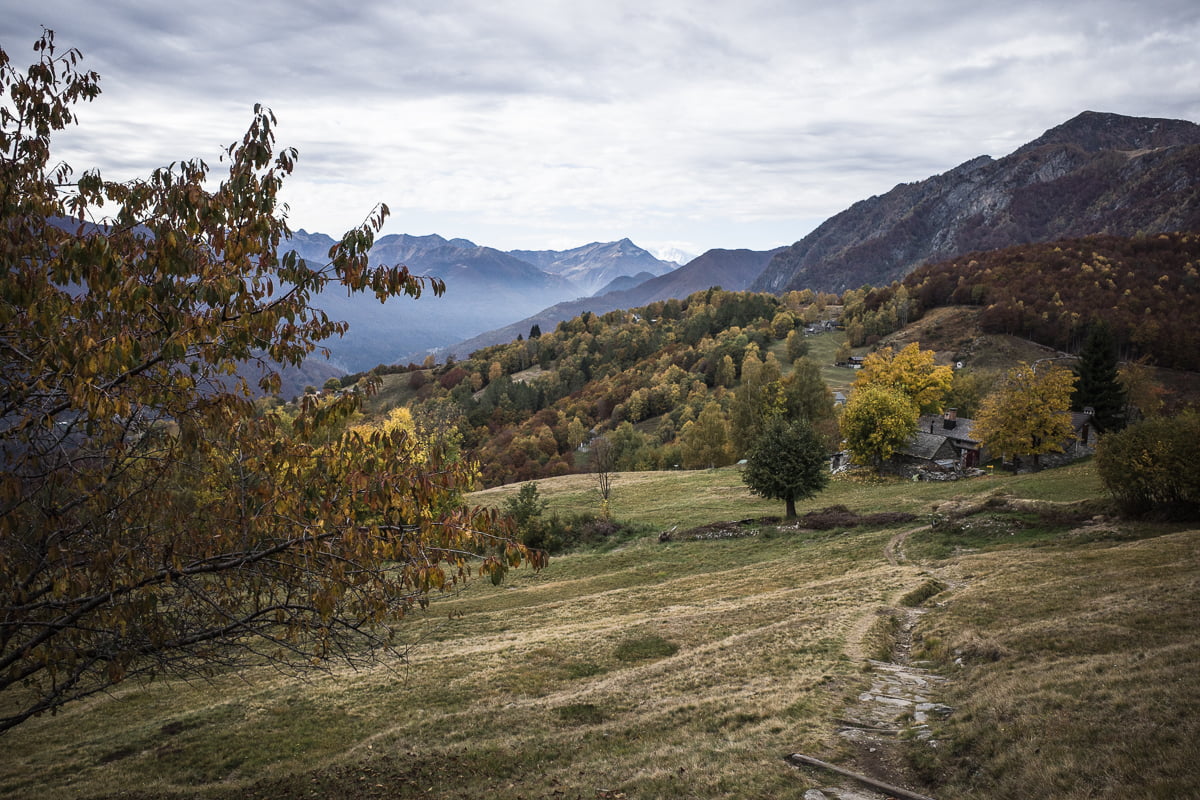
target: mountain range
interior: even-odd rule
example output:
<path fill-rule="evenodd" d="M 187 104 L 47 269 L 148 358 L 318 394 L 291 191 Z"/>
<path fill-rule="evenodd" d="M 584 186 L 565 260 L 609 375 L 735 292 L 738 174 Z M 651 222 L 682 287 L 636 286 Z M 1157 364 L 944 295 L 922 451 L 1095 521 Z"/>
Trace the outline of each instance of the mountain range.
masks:
<path fill-rule="evenodd" d="M 351 372 L 422 357 L 424 353 L 508 323 L 568 299 L 577 298 L 634 275 L 640 280 L 673 271 L 679 264 L 662 261 L 626 239 L 609 243 L 594 243 L 566 251 L 520 251 L 506 252 L 459 238 L 447 239 L 438 235 L 417 236 L 396 233 L 378 238 L 369 252 L 371 263 L 405 264 L 414 274 L 440 278 L 446 283 L 446 293 L 439 298 L 429 291 L 416 300 L 400 300 L 383 304 L 366 295 L 348 296 L 339 286 L 330 286 L 315 299 L 313 304 L 334 318 L 351 321 L 350 330 L 340 339 L 325 342 L 335 366 Z M 282 253 L 291 250 L 310 262 L 324 263 L 335 241 L 327 235 L 299 230 L 279 248 Z"/>

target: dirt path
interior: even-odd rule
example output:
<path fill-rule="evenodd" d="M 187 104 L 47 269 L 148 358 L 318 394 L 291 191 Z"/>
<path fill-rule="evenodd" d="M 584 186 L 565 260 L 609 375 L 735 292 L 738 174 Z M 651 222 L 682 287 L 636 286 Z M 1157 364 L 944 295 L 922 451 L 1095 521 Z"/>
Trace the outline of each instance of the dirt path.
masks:
<path fill-rule="evenodd" d="M 886 559 L 891 566 L 897 566 L 906 560 L 903 554 L 902 548 L 904 543 L 910 535 L 931 528 L 928 524 L 910 530 L 899 532 L 892 537 L 884 548 L 883 553 Z"/>
<path fill-rule="evenodd" d="M 835 720 L 837 735 L 851 745 L 855 752 L 853 771 L 898 786 L 913 786 L 901 747 L 909 738 L 936 747 L 929 724 L 931 719 L 949 714 L 953 710 L 936 701 L 945 678 L 912 663 L 913 631 L 925 609 L 893 606 L 887 610 L 897 621 L 890 661 L 882 661 L 866 658 L 863 641 L 879 615 L 869 614 L 854 626 L 847 639 L 846 652 L 852 658 L 863 663 L 870 673 L 870 688 L 860 693 L 856 701 L 845 708 L 840 719 Z M 804 800 L 882 800 L 889 796 L 842 778 L 835 778 L 831 784 L 805 792 Z M 882 553 L 891 566 L 904 564 L 903 544 L 910 535 L 929 528 L 922 526 L 894 534 Z M 834 778 L 826 771 L 820 779 Z"/>

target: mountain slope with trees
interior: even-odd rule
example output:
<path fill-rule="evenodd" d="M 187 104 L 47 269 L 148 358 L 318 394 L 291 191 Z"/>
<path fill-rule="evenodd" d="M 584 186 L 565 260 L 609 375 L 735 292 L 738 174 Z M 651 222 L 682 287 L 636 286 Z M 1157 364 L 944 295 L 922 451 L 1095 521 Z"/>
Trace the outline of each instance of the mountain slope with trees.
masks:
<path fill-rule="evenodd" d="M 480 348 L 510 341 L 525 333 L 535 324 L 549 330 L 559 323 L 584 313 L 601 314 L 620 309 L 634 309 L 651 303 L 672 299 L 682 300 L 693 293 L 715 287 L 730 291 L 742 291 L 748 288 L 781 248 L 769 251 L 711 249 L 674 271 L 654 277 L 631 287 L 614 290 L 591 297 L 560 303 L 519 321 L 460 342 L 444 350 L 445 354 L 462 357 Z"/>
<path fill-rule="evenodd" d="M 981 155 L 943 174 L 913 183 L 900 184 L 885 194 L 855 203 L 776 256 L 750 289 L 775 292 L 804 288 L 837 293 L 866 284 L 880 286 L 901 278 L 923 263 L 951 258 L 967 252 L 1102 233 L 1125 236 L 1200 229 L 1200 126 L 1185 121 L 1128 117 L 1114 114 L 1085 112 L 999 160 Z"/>
<path fill-rule="evenodd" d="M 598 434 L 615 444 L 619 469 L 694 467 L 728 464 L 745 454 L 765 419 L 780 408 L 811 421 L 833 447 L 836 428 L 819 365 L 808 363 L 805 326 L 840 313 L 849 344 L 863 349 L 921 320 L 929 310 L 949 304 L 963 310 L 972 325 L 944 343 L 937 363 L 982 364 L 990 360 L 970 350 L 993 340 L 1036 341 L 1053 348 L 1047 354 L 1080 352 L 1096 317 L 1104 317 L 1123 360 L 1145 358 L 1161 366 L 1195 370 L 1194 331 L 1199 329 L 1200 237 L 1188 233 L 1137 238 L 1093 237 L 974 254 L 917 270 L 902 283 L 845 291 L 841 296 L 793 291 L 782 296 L 712 289 L 635 308 L 596 314 L 588 311 L 554 326 L 531 328 L 530 337 L 482 348 L 434 369 L 411 368 L 387 380 L 403 383 L 419 426 L 452 426 L 482 462 L 484 482 L 493 484 L 566 473 L 585 468 L 586 456 L 578 449 Z M 982 378 L 971 384 L 969 368 L 950 385 L 940 376 L 939 391 L 965 409 L 978 407 L 989 387 Z M 1031 356 L 1016 352 L 987 368 L 1004 370 Z"/>
<path fill-rule="evenodd" d="M 945 304 L 981 306 L 980 325 L 985 332 L 1018 335 L 1064 351 L 1078 352 L 1093 321 L 1105 320 L 1120 354 L 1126 358 L 1148 357 L 1160 366 L 1189 370 L 1200 370 L 1200 354 L 1195 346 L 1200 317 L 1200 233 L 1175 233 L 1133 238 L 1098 236 L 975 253 L 920 268 L 898 284 L 867 293 L 848 322 L 852 338 L 870 335 L 898 322 L 897 305 L 903 305 L 912 319 L 924 310 Z"/>

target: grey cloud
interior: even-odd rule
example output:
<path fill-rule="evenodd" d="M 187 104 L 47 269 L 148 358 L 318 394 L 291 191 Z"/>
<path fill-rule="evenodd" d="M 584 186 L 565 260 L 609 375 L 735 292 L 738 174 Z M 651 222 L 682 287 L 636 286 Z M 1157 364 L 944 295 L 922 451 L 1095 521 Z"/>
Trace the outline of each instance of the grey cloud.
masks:
<path fill-rule="evenodd" d="M 535 219 L 560 240 L 568 229 L 591 241 L 588 223 L 651 220 L 682 238 L 671 218 L 707 220 L 705 235 L 720 236 L 713 219 L 787 219 L 834 214 L 850 202 L 946 170 L 982 152 L 998 157 L 1085 109 L 1200 120 L 1196 43 L 1200 38 L 1200 5 L 1193 0 L 1098 0 L 1088 3 L 1029 0 L 973 5 L 954 0 L 795 2 L 791 0 L 617 0 L 591 4 L 562 0 L 412 0 L 331 5 L 322 0 L 177 2 L 60 0 L 40 5 L 14 3 L 0 19 L 0 44 L 20 65 L 43 24 L 57 30 L 59 45 L 80 48 L 86 68 L 101 72 L 104 94 L 84 115 L 84 127 L 68 135 L 73 163 L 95 162 L 119 173 L 142 174 L 171 159 L 212 156 L 244 131 L 252 102 L 264 102 L 280 115 L 279 142 L 300 147 L 297 184 L 338 188 L 295 199 L 311 215 L 369 208 L 382 191 L 446 216 L 457 226 L 474 217 L 497 229 Z M 745 247 L 751 242 L 714 240 L 700 245 Z M 473 238 L 472 230 L 439 231 Z"/>

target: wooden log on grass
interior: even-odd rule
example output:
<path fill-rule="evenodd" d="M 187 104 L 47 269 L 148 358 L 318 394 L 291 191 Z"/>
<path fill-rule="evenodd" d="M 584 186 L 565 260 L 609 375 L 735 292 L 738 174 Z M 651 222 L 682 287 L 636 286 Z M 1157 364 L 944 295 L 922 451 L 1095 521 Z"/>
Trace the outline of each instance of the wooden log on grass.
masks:
<path fill-rule="evenodd" d="M 785 756 L 785 760 L 794 765 L 815 767 L 827 770 L 856 781 L 864 785 L 903 800 L 933 800 L 933 798 L 879 781 L 872 778 L 828 763 L 815 758 L 798 753 L 793 753 Z"/>

